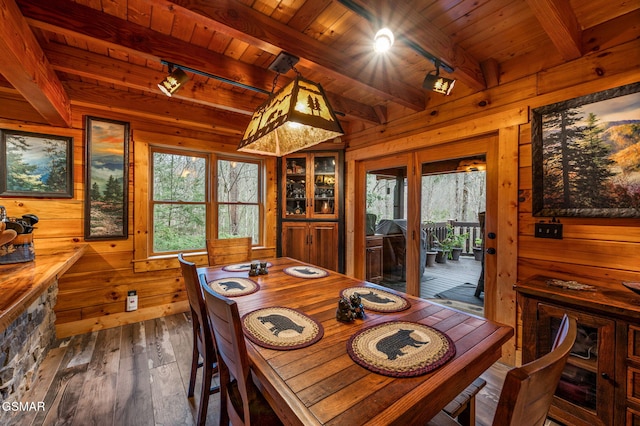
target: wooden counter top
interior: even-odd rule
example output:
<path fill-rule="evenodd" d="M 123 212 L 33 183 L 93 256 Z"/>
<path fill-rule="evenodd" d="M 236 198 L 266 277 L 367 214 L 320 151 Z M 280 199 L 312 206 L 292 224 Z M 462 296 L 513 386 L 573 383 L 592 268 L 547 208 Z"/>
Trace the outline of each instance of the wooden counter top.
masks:
<path fill-rule="evenodd" d="M 65 272 L 83 255 L 87 248 L 87 244 L 71 246 L 55 250 L 41 252 L 37 251 L 34 261 L 14 264 L 0 265 L 0 333 L 4 330 L 24 312 L 51 284 L 54 279 L 58 278 Z"/>

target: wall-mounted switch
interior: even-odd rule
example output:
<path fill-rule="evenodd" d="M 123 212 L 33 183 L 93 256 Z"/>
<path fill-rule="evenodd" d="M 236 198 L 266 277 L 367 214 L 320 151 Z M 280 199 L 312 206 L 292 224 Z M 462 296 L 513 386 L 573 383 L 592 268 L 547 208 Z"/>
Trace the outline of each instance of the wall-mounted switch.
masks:
<path fill-rule="evenodd" d="M 126 304 L 126 310 L 127 312 L 134 311 L 138 309 L 138 300 L 137 291 L 135 290 L 129 290 L 128 293 Z"/>
<path fill-rule="evenodd" d="M 536 238 L 540 238 L 563 239 L 563 227 L 561 223 L 535 223 L 535 232 L 534 234 Z"/>

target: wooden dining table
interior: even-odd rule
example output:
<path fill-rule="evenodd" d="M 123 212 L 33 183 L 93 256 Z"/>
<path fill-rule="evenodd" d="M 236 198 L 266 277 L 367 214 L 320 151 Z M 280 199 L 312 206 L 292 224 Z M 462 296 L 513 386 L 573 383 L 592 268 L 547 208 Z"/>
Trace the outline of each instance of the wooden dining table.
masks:
<path fill-rule="evenodd" d="M 474 380 L 501 357 L 502 346 L 513 336 L 513 328 L 495 322 L 397 291 L 331 271 L 322 278 L 306 279 L 285 273 L 285 269 L 294 266 L 312 266 L 290 258 L 273 258 L 263 260 L 269 262 L 268 274 L 249 277 L 260 285 L 259 292 L 233 298 L 237 303 L 241 317 L 257 309 L 278 306 L 292 308 L 304 313 L 322 325 L 324 333 L 321 339 L 306 347 L 290 350 L 267 349 L 245 338 L 250 362 L 259 386 L 285 425 L 305 425 L 424 424 L 441 410 Z M 392 377 L 371 371 L 354 362 L 347 350 L 348 341 L 354 334 L 370 326 L 398 320 L 424 324 L 447 335 L 455 345 L 455 356 L 434 370 L 415 377 Z M 363 286 L 384 290 L 403 297 L 410 302 L 410 307 L 404 311 L 384 313 L 365 310 L 366 318 L 343 323 L 335 318 L 341 291 L 355 286 Z M 202 267 L 197 270 L 207 282 L 223 278 L 248 276 L 248 272 L 230 272 L 220 267 Z"/>

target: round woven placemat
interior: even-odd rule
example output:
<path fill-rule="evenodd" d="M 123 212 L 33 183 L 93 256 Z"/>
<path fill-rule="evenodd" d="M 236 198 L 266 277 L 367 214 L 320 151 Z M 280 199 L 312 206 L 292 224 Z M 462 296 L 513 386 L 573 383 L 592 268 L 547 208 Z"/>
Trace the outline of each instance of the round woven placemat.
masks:
<path fill-rule="evenodd" d="M 252 262 L 248 262 L 236 264 L 228 265 L 222 267 L 222 270 L 229 272 L 245 272 L 249 271 L 252 263 L 258 263 L 258 261 L 254 261 Z M 267 267 L 271 267 L 273 265 L 269 262 L 267 262 Z"/>
<path fill-rule="evenodd" d="M 260 288 L 259 284 L 252 280 L 247 278 L 237 277 L 228 277 L 217 279 L 207 283 L 211 288 L 214 291 L 226 297 L 236 297 L 251 294 L 257 292 Z"/>
<path fill-rule="evenodd" d="M 242 319 L 242 324 L 245 335 L 252 341 L 261 346 L 272 349 L 285 350 L 295 349 L 309 346 L 322 338 L 324 331 L 322 325 L 312 318 L 297 310 L 285 307 L 270 307 L 256 310 L 244 315 Z"/>
<path fill-rule="evenodd" d="M 387 291 L 369 287 L 359 286 L 347 288 L 341 291 L 341 296 L 349 298 L 352 294 L 357 293 L 359 294 L 364 308 L 370 310 L 380 312 L 396 312 L 408 309 L 411 306 L 409 301 L 402 297 Z"/>
<path fill-rule="evenodd" d="M 395 377 L 411 377 L 425 374 L 441 366 L 455 355 L 455 343 L 445 334 L 428 326 L 418 323 L 402 321 L 393 321 L 369 327 L 358 332 L 350 338 L 347 344 L 348 353 L 355 362 L 372 371 L 383 375 Z"/>
<path fill-rule="evenodd" d="M 320 268 L 309 266 L 297 266 L 293 267 L 288 267 L 284 269 L 284 273 L 300 278 L 304 278 L 308 279 L 313 278 L 319 278 L 324 277 L 328 275 L 328 271 Z"/>

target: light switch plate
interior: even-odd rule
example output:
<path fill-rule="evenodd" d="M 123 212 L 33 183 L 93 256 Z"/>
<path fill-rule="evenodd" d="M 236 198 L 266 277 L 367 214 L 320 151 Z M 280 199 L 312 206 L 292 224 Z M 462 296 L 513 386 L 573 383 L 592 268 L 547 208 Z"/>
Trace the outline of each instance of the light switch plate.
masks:
<path fill-rule="evenodd" d="M 563 227 L 561 223 L 535 223 L 535 237 L 538 238 L 563 239 Z"/>

